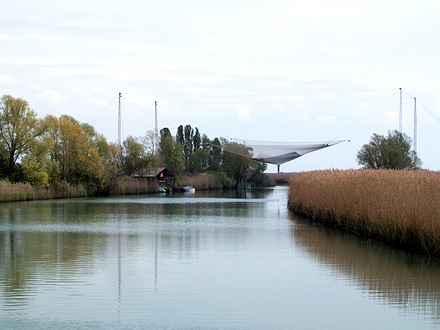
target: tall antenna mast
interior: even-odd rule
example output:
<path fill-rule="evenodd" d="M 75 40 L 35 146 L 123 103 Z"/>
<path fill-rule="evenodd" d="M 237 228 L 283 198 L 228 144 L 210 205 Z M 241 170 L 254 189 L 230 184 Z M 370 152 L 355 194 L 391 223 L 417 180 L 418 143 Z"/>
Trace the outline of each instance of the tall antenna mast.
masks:
<path fill-rule="evenodd" d="M 119 91 L 119 95 L 118 112 L 118 145 L 121 146 L 121 99 L 122 95 Z"/>
<path fill-rule="evenodd" d="M 402 133 L 402 88 L 399 88 L 400 92 L 400 103 L 399 120 L 399 132 Z"/>
<path fill-rule="evenodd" d="M 153 140 L 153 154 L 155 153 L 156 145 L 157 145 L 158 135 L 158 125 L 157 108 L 157 101 L 155 101 L 155 128 Z"/>
<path fill-rule="evenodd" d="M 417 110 L 416 103 L 416 99 L 414 96 L 414 152 L 417 153 Z"/>

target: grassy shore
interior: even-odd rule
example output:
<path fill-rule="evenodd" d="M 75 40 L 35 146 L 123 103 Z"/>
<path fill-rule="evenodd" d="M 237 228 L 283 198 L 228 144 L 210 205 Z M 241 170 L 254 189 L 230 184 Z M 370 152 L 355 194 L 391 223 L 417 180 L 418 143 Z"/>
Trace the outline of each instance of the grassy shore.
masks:
<path fill-rule="evenodd" d="M 349 231 L 357 235 L 369 238 L 409 250 L 423 253 L 433 256 L 440 257 L 440 173 L 431 171 L 401 171 L 379 170 L 349 170 L 347 171 L 329 171 L 307 172 L 293 175 L 290 180 L 289 207 L 294 212 L 315 220 Z"/>

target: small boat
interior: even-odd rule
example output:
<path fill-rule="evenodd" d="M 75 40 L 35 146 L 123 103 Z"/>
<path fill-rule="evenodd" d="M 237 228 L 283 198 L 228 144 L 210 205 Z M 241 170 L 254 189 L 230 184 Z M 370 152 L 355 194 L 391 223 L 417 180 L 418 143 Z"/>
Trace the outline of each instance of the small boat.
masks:
<path fill-rule="evenodd" d="M 164 187 L 160 186 L 158 188 L 158 193 L 166 193 L 166 189 Z"/>
<path fill-rule="evenodd" d="M 183 187 L 183 191 L 189 193 L 195 193 L 195 188 L 192 186 L 190 185 L 185 186 Z"/>

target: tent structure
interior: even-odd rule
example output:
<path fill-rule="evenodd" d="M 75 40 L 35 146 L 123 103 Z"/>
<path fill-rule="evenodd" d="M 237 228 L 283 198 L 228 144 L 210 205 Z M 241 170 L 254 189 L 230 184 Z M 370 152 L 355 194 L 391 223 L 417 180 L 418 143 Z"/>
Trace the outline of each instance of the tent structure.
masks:
<path fill-rule="evenodd" d="M 241 145 L 245 147 L 239 152 L 242 156 L 246 156 L 261 162 L 277 165 L 279 171 L 281 164 L 288 162 L 311 152 L 335 145 L 346 140 L 324 142 L 299 143 L 293 142 L 276 142 L 252 140 L 237 139 L 233 138 L 230 143 L 223 145 L 223 150 L 238 154 L 236 146 Z"/>

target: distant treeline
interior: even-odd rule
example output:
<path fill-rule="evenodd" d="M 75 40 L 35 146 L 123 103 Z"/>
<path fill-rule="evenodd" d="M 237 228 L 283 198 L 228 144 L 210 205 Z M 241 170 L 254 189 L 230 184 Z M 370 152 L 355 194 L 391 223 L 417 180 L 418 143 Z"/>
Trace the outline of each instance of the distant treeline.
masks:
<path fill-rule="evenodd" d="M 13 189 L 23 190 L 23 195 L 32 186 L 38 192 L 32 196 L 108 195 L 120 191 L 129 192 L 129 188 L 125 189 L 116 187 L 122 183 L 127 187 L 136 185 L 129 182 L 133 174 L 142 169 L 156 167 L 167 167 L 174 175 L 173 185 L 179 185 L 183 175 L 192 176 L 203 173 L 210 173 L 210 185 L 216 187 L 239 187 L 242 182 L 251 182 L 258 185 L 264 184 L 266 165 L 238 155 L 248 152 L 243 145 L 234 145 L 238 153 L 223 152 L 222 144 L 229 142 L 223 138 L 210 139 L 196 128 L 180 125 L 173 137 L 169 128 L 163 128 L 158 136 L 152 131 L 147 131 L 144 136 L 138 137 L 128 136 L 120 145 L 108 141 L 89 124 L 79 122 L 71 116 L 63 115 L 58 117 L 51 115 L 39 119 L 26 100 L 5 95 L 0 99 L 0 179 L 3 185 L 10 187 L 7 183 L 21 183 Z M 8 188 L 3 190 L 0 195 L 20 195 Z M 7 197 L 0 196 L 0 200 L 16 199 Z"/>

